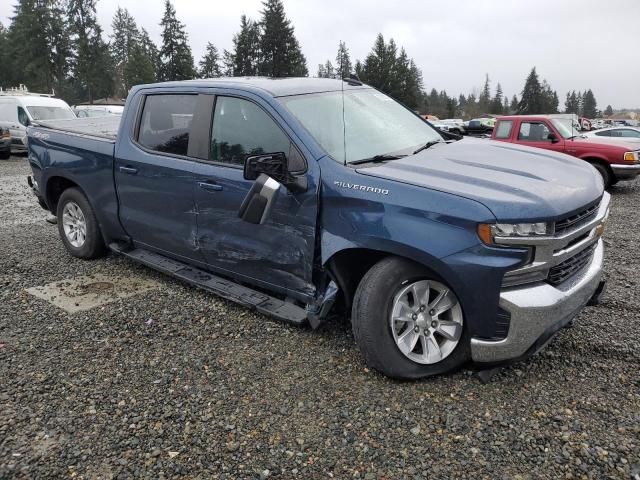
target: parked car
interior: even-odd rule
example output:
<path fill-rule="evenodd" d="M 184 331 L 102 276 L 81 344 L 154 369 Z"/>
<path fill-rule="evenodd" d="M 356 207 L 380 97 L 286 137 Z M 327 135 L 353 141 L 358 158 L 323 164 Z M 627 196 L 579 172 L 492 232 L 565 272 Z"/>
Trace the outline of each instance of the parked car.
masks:
<path fill-rule="evenodd" d="M 452 371 L 468 361 L 493 366 L 527 357 L 542 348 L 552 336 L 602 291 L 603 229 L 611 201 L 593 167 L 566 156 L 476 139 L 446 142 L 438 131 L 393 99 L 355 80 L 242 78 L 190 81 L 138 86 L 131 90 L 121 122 L 114 119 L 81 119 L 44 123 L 29 129 L 29 158 L 33 175 L 28 180 L 42 206 L 57 216 L 61 241 L 72 256 L 91 260 L 110 250 L 266 314 L 296 324 L 320 325 L 332 310 L 350 315 L 356 341 L 368 365 L 394 378 L 418 378 Z"/>
<path fill-rule="evenodd" d="M 640 145 L 636 142 L 621 142 L 598 136 L 588 137 L 575 129 L 573 123 L 565 118 L 549 115 L 522 115 L 499 117 L 491 139 L 507 142 L 559 152 L 568 154 L 586 161 L 592 165 L 601 174 L 605 188 L 621 180 L 630 180 L 636 178 L 640 173 Z"/>
<path fill-rule="evenodd" d="M 11 135 L 9 129 L 4 127 L 0 127 L 0 159 L 8 159 L 11 154 Z"/>
<path fill-rule="evenodd" d="M 455 133 L 459 135 L 463 135 L 467 133 L 466 131 L 466 127 L 462 119 L 445 119 L 440 121 L 441 123 L 446 125 L 449 127 L 448 131 Z"/>
<path fill-rule="evenodd" d="M 33 122 L 50 120 L 75 118 L 75 115 L 67 103 L 60 99 L 47 95 L 31 93 L 25 90 L 16 89 L 14 90 L 0 92 L 0 127 L 9 128 L 12 140 L 12 151 L 26 151 L 26 129 Z"/>
<path fill-rule="evenodd" d="M 467 130 L 467 134 L 477 136 L 490 135 L 494 128 L 496 122 L 494 118 L 478 118 L 469 121 L 466 130 Z"/>
<path fill-rule="evenodd" d="M 118 105 L 77 105 L 72 108 L 77 117 L 81 118 L 90 117 L 96 117 L 112 115 L 121 116 L 124 110 L 124 106 Z"/>
<path fill-rule="evenodd" d="M 636 140 L 640 141 L 640 128 L 630 127 L 612 127 L 610 128 L 604 128 L 597 131 L 589 132 L 585 134 L 588 137 L 604 137 L 614 139 L 620 139 L 624 141 L 631 141 Z"/>

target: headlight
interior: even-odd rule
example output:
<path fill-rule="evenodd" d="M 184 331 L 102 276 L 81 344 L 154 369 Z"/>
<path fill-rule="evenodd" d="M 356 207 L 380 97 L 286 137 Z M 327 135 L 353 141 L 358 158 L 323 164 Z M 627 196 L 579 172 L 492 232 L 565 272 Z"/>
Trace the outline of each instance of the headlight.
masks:
<path fill-rule="evenodd" d="M 553 233 L 553 224 L 541 222 L 537 223 L 530 223 L 508 224 L 503 223 L 495 224 L 478 224 L 478 235 L 485 244 L 492 245 L 496 243 L 494 238 L 507 237 L 521 237 L 544 236 L 549 235 Z"/>
<path fill-rule="evenodd" d="M 634 151 L 632 152 L 625 152 L 624 155 L 624 161 L 633 162 L 638 162 L 639 160 L 639 153 L 638 151 Z"/>

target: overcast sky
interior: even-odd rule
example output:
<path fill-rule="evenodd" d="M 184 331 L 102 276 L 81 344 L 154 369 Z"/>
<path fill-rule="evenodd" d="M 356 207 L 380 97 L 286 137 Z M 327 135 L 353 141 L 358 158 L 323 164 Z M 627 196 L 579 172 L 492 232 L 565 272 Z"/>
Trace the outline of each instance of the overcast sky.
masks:
<path fill-rule="evenodd" d="M 493 90 L 499 81 L 508 97 L 521 91 L 525 78 L 533 66 L 558 91 L 562 108 L 567 90 L 593 90 L 601 110 L 607 106 L 640 108 L 640 0 L 517 0 L 456 0 L 452 1 L 418 0 L 389 1 L 376 0 L 284 0 L 285 8 L 307 60 L 310 74 L 315 76 L 318 64 L 329 58 L 334 64 L 338 41 L 345 41 L 353 59 L 363 59 L 371 49 L 377 33 L 382 32 L 386 39 L 392 38 L 413 57 L 422 71 L 426 88 L 446 89 L 449 95 L 481 90 L 485 73 L 489 74 Z M 242 13 L 257 20 L 261 9 L 261 0 L 173 0 L 178 17 L 186 26 L 196 62 L 200 59 L 209 40 L 221 50 L 231 48 L 233 34 L 237 32 Z M 111 33 L 111 20 L 118 5 L 128 8 L 139 24 L 145 27 L 156 42 L 160 42 L 159 22 L 163 13 L 163 0 L 128 1 L 124 0 L 98 0 L 98 18 L 107 35 Z M 0 19 L 7 25 L 14 1 L 0 1 Z"/>

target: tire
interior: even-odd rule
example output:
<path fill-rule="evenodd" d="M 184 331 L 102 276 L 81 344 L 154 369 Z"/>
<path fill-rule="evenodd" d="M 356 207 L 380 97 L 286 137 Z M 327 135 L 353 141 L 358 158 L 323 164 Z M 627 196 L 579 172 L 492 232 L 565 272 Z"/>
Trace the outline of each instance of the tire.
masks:
<path fill-rule="evenodd" d="M 356 291 L 352 311 L 352 326 L 355 340 L 363 355 L 368 366 L 390 377 L 400 379 L 417 379 L 438 375 L 456 370 L 470 359 L 470 338 L 467 327 L 464 323 L 462 308 L 453 291 L 439 278 L 422 267 L 408 260 L 396 257 L 388 257 L 376 264 L 365 274 Z M 403 353 L 396 340 L 404 334 L 414 335 L 416 326 L 426 333 L 426 327 L 417 325 L 417 321 L 391 321 L 392 314 L 397 314 L 398 299 L 409 298 L 401 296 L 403 292 L 415 285 L 425 286 L 425 280 L 430 282 L 426 290 L 427 302 L 429 310 L 412 317 L 433 326 L 433 320 L 437 318 L 442 322 L 455 323 L 450 320 L 460 315 L 460 325 L 455 327 L 457 334 L 457 343 L 452 347 L 443 336 L 442 350 L 434 349 L 443 352 L 441 360 L 427 363 L 424 358 L 417 360 L 419 356 L 428 356 L 421 347 L 423 339 L 418 339 L 415 352 Z M 453 305 L 451 309 L 451 319 L 445 320 L 446 313 L 432 317 L 434 299 L 432 295 L 438 288 L 450 291 L 444 298 Z M 439 340 L 441 336 L 438 332 L 430 334 L 432 338 Z M 401 325 L 407 325 L 405 330 L 398 332 L 396 328 L 405 328 Z M 450 349 L 445 356 L 445 347 Z"/>
<path fill-rule="evenodd" d="M 605 189 L 609 188 L 612 184 L 617 183 L 613 181 L 613 177 L 607 166 L 595 162 L 591 164 L 598 172 L 602 177 Z"/>
<path fill-rule="evenodd" d="M 11 151 L 9 150 L 5 150 L 7 151 L 0 151 L 0 159 L 5 160 L 9 159 L 11 155 Z"/>
<path fill-rule="evenodd" d="M 73 187 L 65 190 L 60 197 L 57 206 L 57 223 L 60 236 L 65 247 L 72 256 L 84 259 L 94 259 L 106 255 L 106 249 L 96 217 L 87 199 L 80 189 Z"/>

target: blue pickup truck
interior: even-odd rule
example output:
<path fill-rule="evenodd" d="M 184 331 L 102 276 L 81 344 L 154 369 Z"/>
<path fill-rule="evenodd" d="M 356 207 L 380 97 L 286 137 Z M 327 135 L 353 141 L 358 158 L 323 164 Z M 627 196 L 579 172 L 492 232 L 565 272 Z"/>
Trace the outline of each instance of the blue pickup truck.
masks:
<path fill-rule="evenodd" d="M 542 150 L 477 139 L 448 140 L 417 115 L 378 91 L 355 80 L 246 78 L 189 81 L 136 86 L 129 95 L 122 118 L 76 119 L 33 125 L 28 131 L 29 160 L 33 173 L 28 180 L 42 207 L 57 215 L 61 241 L 72 256 L 91 260 L 111 251 L 279 319 L 316 328 L 333 312 L 350 318 L 355 339 L 369 366 L 394 378 L 420 378 L 451 371 L 470 361 L 481 366 L 493 366 L 523 359 L 539 350 L 589 302 L 595 302 L 602 290 L 603 232 L 611 200 L 593 166 L 568 156 Z"/>

